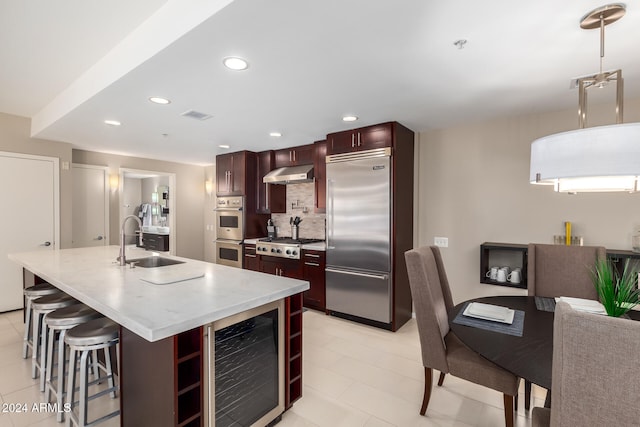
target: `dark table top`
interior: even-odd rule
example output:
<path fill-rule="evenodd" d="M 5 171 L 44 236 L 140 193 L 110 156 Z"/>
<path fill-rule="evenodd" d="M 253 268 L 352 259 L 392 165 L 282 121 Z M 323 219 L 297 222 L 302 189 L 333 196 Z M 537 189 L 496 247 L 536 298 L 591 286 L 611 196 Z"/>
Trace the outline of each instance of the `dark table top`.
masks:
<path fill-rule="evenodd" d="M 470 348 L 489 360 L 518 376 L 547 389 L 551 388 L 552 359 L 553 349 L 553 313 L 540 311 L 536 307 L 534 297 L 520 296 L 497 296 L 473 299 L 469 301 L 498 305 L 525 312 L 524 321 L 523 336 L 519 337 L 452 323 L 455 318 L 465 303 L 456 305 L 449 317 L 449 324 L 451 329 L 462 342 Z"/>

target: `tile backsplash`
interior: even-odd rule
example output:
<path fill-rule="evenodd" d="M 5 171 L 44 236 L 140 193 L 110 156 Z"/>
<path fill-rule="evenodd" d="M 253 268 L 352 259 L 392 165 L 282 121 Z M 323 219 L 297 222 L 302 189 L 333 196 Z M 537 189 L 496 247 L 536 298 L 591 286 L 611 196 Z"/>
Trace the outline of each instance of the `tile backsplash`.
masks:
<path fill-rule="evenodd" d="M 285 214 L 272 214 L 271 217 L 277 229 L 278 237 L 291 237 L 291 228 L 289 222 L 291 217 L 299 216 L 302 220 L 299 226 L 299 237 L 304 238 L 325 239 L 325 214 L 318 214 L 314 213 L 314 183 L 303 183 L 299 184 L 288 184 L 286 191 L 287 209 Z"/>

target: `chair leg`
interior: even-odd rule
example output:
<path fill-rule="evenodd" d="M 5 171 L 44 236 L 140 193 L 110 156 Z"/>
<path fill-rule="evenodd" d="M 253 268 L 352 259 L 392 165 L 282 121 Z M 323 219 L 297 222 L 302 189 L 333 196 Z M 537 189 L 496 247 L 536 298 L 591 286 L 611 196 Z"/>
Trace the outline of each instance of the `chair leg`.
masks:
<path fill-rule="evenodd" d="M 422 406 L 420 411 L 420 415 L 425 415 L 429 403 L 432 387 L 432 369 L 425 367 L 425 386 Z"/>
<path fill-rule="evenodd" d="M 530 409 L 530 405 L 531 395 L 532 384 L 529 380 L 525 380 L 525 409 L 528 410 Z"/>
<path fill-rule="evenodd" d="M 445 373 L 441 372 L 439 378 L 438 382 L 438 386 L 442 386 L 446 375 Z"/>
<path fill-rule="evenodd" d="M 505 423 L 506 427 L 514 427 L 514 396 L 503 394 L 504 409 L 505 417 Z"/>

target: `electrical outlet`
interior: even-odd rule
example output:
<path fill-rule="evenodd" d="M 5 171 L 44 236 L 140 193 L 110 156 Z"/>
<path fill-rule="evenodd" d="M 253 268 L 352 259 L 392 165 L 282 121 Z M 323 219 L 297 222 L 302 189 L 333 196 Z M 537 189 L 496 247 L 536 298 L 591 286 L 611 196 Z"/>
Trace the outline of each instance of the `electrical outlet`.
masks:
<path fill-rule="evenodd" d="M 434 237 L 434 245 L 440 247 L 448 247 L 448 238 L 446 237 Z"/>

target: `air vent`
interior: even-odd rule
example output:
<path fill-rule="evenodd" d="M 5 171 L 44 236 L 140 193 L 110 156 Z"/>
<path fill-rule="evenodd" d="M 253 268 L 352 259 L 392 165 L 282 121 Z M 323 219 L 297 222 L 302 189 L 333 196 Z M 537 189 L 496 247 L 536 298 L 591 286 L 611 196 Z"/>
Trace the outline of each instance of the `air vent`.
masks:
<path fill-rule="evenodd" d="M 188 110 L 181 114 L 181 116 L 187 117 L 202 121 L 208 119 L 212 117 L 211 115 L 193 110 Z"/>

